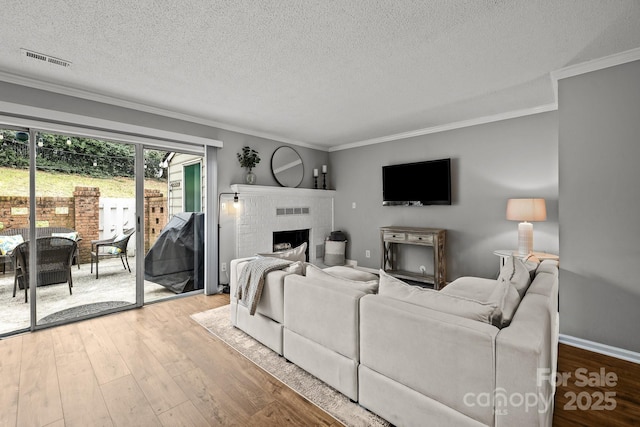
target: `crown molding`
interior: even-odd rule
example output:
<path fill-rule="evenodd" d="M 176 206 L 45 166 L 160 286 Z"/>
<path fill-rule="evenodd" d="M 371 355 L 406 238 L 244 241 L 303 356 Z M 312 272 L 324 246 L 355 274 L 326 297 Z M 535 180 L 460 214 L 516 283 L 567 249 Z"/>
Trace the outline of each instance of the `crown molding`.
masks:
<path fill-rule="evenodd" d="M 600 58 L 568 66 L 551 72 L 550 74 L 556 103 L 558 102 L 558 80 L 576 76 L 635 61 L 640 59 L 640 48 L 635 48 L 633 49 L 621 52 Z"/>
<path fill-rule="evenodd" d="M 200 117 L 161 108 L 138 102 L 130 101 L 112 96 L 55 83 L 45 81 L 29 77 L 21 76 L 4 70 L 0 70 L 0 80 L 5 82 L 69 96 L 148 113 L 217 128 L 224 130 L 248 135 L 260 138 L 273 140 L 279 142 L 322 151 L 328 151 L 327 147 L 321 146 L 283 137 L 269 133 L 257 131 L 227 124 Z"/>
<path fill-rule="evenodd" d="M 621 52 L 600 58 L 576 64 L 551 72 L 551 78 L 556 81 L 562 79 L 595 71 L 635 61 L 640 59 L 640 48 L 637 48 Z"/>
<path fill-rule="evenodd" d="M 328 152 L 332 152 L 355 148 L 403 139 L 430 134 L 490 123 L 509 119 L 531 115 L 557 110 L 557 103 L 555 103 L 524 109 L 518 110 L 456 122 L 396 134 L 350 143 L 331 147 Z"/>

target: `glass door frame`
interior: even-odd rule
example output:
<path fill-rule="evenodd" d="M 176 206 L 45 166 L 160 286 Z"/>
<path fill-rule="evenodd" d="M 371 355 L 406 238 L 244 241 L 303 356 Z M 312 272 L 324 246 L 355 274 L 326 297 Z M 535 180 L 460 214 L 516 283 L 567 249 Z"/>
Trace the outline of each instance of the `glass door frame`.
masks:
<path fill-rule="evenodd" d="M 116 312 L 123 311 L 133 308 L 138 308 L 144 306 L 144 274 L 137 273 L 144 270 L 144 257 L 136 256 L 135 292 L 136 301 L 129 305 L 105 310 L 94 314 L 42 324 L 37 323 L 37 274 L 29 274 L 30 331 L 35 331 Z M 135 202 L 136 210 L 135 216 L 136 240 L 136 248 L 144 247 L 144 236 L 142 224 L 144 223 L 144 155 L 142 143 L 119 141 L 115 138 L 108 138 L 100 137 L 99 139 L 111 142 L 133 145 L 134 149 Z M 30 236 L 36 236 L 37 209 L 36 196 L 37 148 L 36 138 L 39 133 L 62 133 L 59 131 L 49 130 L 41 128 L 29 127 L 29 134 L 29 229 Z M 29 238 L 29 265 L 37 266 L 37 239 Z M 63 133 L 69 136 L 78 136 L 72 132 Z"/>
<path fill-rule="evenodd" d="M 67 135 L 99 139 L 120 143 L 133 144 L 135 149 L 136 227 L 137 232 L 136 241 L 137 248 L 144 248 L 144 149 L 177 150 L 202 156 L 201 166 L 206 165 L 208 171 L 206 175 L 204 201 L 201 208 L 210 219 L 205 221 L 205 258 L 211 262 L 205 262 L 204 290 L 192 291 L 211 295 L 220 292 L 217 275 L 218 265 L 218 249 L 216 245 L 218 233 L 215 213 L 218 209 L 217 200 L 218 150 L 222 145 L 221 141 L 211 140 L 208 144 L 203 137 L 203 145 L 149 136 L 123 133 L 79 125 L 43 121 L 36 118 L 15 117 L 0 113 L 0 123 L 8 129 L 29 132 L 29 225 L 30 235 L 36 235 L 36 180 L 37 134 L 41 132 L 46 133 L 61 133 Z M 29 275 L 29 294 L 30 326 L 1 336 L 30 331 L 35 331 L 126 310 L 144 305 L 144 256 L 136 257 L 136 304 L 106 310 L 98 314 L 79 317 L 71 320 L 64 320 L 37 325 L 37 274 Z M 37 265 L 37 243 L 35 239 L 30 239 L 29 248 L 29 265 Z M 169 298 L 178 298 L 184 295 L 176 295 Z"/>

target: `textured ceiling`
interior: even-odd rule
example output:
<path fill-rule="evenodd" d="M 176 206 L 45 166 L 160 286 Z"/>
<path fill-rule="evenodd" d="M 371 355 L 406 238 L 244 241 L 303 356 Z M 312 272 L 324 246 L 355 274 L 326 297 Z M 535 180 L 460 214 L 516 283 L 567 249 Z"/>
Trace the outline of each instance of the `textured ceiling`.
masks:
<path fill-rule="evenodd" d="M 549 73 L 570 65 L 640 47 L 640 0 L 603 0 L 428 0 L 299 1 L 216 0 L 102 0 L 4 0 L 2 35 L 0 39 L 0 67 L 1 71 L 181 113 L 251 133 L 326 147 L 347 144 L 507 112 L 544 106 L 556 102 Z M 40 62 L 21 55 L 21 47 L 73 62 L 70 69 Z"/>

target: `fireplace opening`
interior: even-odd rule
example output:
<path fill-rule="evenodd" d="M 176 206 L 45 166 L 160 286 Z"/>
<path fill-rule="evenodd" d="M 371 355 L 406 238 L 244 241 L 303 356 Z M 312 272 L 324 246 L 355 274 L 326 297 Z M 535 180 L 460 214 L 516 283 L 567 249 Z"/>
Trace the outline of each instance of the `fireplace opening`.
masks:
<path fill-rule="evenodd" d="M 277 231 L 273 232 L 273 252 L 294 248 L 306 242 L 307 246 L 305 254 L 307 263 L 309 260 L 309 237 L 310 229 L 302 229 L 300 230 L 293 230 Z"/>

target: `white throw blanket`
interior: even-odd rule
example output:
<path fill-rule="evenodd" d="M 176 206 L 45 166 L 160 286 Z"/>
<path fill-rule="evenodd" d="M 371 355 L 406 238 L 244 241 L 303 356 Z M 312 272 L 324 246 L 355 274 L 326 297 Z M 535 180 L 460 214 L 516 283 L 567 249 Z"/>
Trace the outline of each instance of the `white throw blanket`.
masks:
<path fill-rule="evenodd" d="M 254 315 L 261 296 L 266 275 L 271 271 L 282 269 L 290 265 L 292 261 L 277 258 L 261 257 L 246 263 L 242 269 L 238 281 L 236 296 L 241 304 L 249 309 L 250 315 Z"/>

